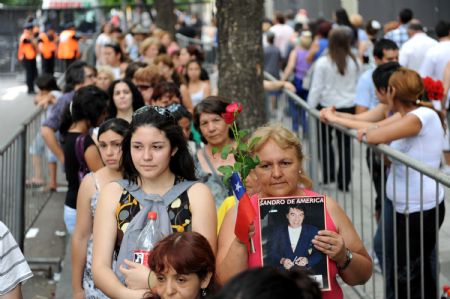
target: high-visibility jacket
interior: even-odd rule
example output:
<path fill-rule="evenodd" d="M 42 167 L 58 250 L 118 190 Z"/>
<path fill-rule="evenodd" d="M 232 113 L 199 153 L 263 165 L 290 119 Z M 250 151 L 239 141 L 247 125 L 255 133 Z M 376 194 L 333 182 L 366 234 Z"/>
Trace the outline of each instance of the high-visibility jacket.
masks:
<path fill-rule="evenodd" d="M 39 51 L 41 55 L 44 59 L 49 59 L 53 57 L 56 53 L 57 46 L 56 45 L 56 36 L 55 34 L 51 35 L 45 32 L 41 32 L 39 36 L 39 42 L 38 47 L 39 45 Z"/>
<path fill-rule="evenodd" d="M 24 59 L 31 60 L 36 58 L 37 52 L 35 46 L 32 41 L 33 37 L 31 33 L 29 31 L 25 30 L 22 34 L 20 38 L 18 50 L 18 60 L 21 60 L 20 61 Z"/>
<path fill-rule="evenodd" d="M 60 59 L 70 59 L 79 58 L 80 56 L 78 45 L 78 41 L 76 40 L 75 35 L 76 34 L 75 30 L 68 29 L 61 32 L 59 39 L 59 43 L 57 53 L 57 57 Z"/>

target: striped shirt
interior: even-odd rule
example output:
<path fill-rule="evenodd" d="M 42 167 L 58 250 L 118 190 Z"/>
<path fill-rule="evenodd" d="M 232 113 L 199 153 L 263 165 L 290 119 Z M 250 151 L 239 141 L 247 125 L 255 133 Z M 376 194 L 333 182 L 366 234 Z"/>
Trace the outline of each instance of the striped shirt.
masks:
<path fill-rule="evenodd" d="M 0 220 L 0 296 L 6 294 L 14 289 L 17 285 L 33 276 L 33 275 L 18 245 L 7 227 Z"/>

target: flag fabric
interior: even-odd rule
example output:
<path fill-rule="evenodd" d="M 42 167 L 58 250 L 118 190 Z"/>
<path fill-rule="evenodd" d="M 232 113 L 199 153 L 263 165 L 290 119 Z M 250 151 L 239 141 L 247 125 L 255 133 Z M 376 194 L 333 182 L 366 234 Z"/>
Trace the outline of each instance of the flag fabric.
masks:
<path fill-rule="evenodd" d="M 234 172 L 230 178 L 230 182 L 232 186 L 233 192 L 235 196 L 239 201 L 238 205 L 238 209 L 235 227 L 235 234 L 239 240 L 245 244 L 250 251 L 249 231 L 249 227 L 251 223 L 253 223 L 254 219 L 256 216 L 255 212 L 248 195 L 238 173 Z"/>

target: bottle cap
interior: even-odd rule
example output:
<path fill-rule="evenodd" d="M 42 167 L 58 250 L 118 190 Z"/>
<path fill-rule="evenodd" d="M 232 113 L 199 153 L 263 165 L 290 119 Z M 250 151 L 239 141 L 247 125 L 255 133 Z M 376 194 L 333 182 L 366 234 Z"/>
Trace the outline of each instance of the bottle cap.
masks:
<path fill-rule="evenodd" d="M 147 218 L 149 219 L 156 220 L 157 218 L 157 212 L 151 211 L 149 212 L 148 213 Z"/>

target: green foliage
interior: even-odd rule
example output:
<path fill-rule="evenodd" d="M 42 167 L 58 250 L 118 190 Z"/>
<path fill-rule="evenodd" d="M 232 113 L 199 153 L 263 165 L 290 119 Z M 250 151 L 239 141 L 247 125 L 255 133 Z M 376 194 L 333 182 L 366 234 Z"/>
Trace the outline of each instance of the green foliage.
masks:
<path fill-rule="evenodd" d="M 212 152 L 214 155 L 220 151 L 222 159 L 224 160 L 231 154 L 234 156 L 235 162 L 233 166 L 219 166 L 218 171 L 224 175 L 224 181 L 229 187 L 229 180 L 233 172 L 238 172 L 245 186 L 245 181 L 251 170 L 255 168 L 259 163 L 260 161 L 258 156 L 253 156 L 251 152 L 255 145 L 260 139 L 260 137 L 256 137 L 246 142 L 244 140 L 249 134 L 249 130 L 238 130 L 235 120 L 240 112 L 234 110 L 234 120 L 231 124 L 231 128 L 235 141 L 234 147 L 230 144 L 226 145 L 220 150 L 216 147 L 213 147 Z"/>
<path fill-rule="evenodd" d="M 41 7 L 42 3 L 42 0 L 2 0 L 0 3 L 1 3 L 8 6 L 30 6 Z"/>

